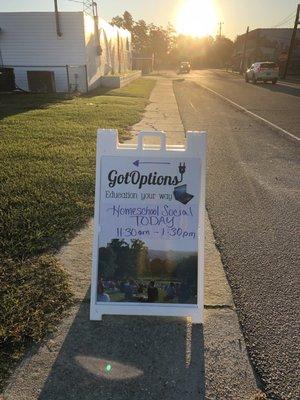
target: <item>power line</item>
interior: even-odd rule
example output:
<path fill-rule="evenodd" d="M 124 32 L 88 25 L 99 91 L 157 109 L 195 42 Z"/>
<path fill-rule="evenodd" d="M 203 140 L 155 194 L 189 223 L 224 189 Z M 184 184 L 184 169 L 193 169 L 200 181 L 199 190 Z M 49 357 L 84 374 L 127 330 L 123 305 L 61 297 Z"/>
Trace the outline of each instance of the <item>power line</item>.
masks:
<path fill-rule="evenodd" d="M 83 3 L 83 11 L 88 14 L 92 16 L 95 16 L 95 6 L 96 4 L 94 0 L 84 0 Z"/>
<path fill-rule="evenodd" d="M 295 11 L 292 12 L 287 16 L 281 20 L 276 24 L 273 26 L 271 27 L 274 28 L 275 28 L 280 26 L 288 22 L 293 19 L 294 19 L 295 15 Z"/>
<path fill-rule="evenodd" d="M 283 25 L 285 25 L 293 21 L 295 16 L 294 15 L 288 19 L 280 24 L 277 25 L 273 28 L 277 28 Z"/>
<path fill-rule="evenodd" d="M 279 22 L 274 25 L 275 26 L 282 24 L 284 21 L 292 17 L 294 17 L 295 13 L 295 11 L 292 12 L 287 16 L 279 21 Z"/>
<path fill-rule="evenodd" d="M 83 9 L 83 11 L 87 14 L 92 15 L 90 16 L 95 16 L 95 12 L 96 2 L 93 0 L 68 0 L 66 1 L 77 3 L 82 5 Z"/>
<path fill-rule="evenodd" d="M 84 1 L 74 0 L 67 0 L 67 1 L 81 4 L 82 6 L 84 3 Z"/>

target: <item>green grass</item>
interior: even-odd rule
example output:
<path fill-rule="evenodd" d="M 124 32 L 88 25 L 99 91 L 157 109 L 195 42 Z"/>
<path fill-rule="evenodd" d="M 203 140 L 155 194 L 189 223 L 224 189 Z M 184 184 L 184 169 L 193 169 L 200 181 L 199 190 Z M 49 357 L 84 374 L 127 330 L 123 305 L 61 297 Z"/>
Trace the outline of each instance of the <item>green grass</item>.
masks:
<path fill-rule="evenodd" d="M 37 342 L 41 340 L 45 333 L 51 331 L 55 326 L 61 316 L 72 302 L 72 295 L 69 288 L 66 274 L 60 266 L 55 258 L 50 256 L 40 256 L 42 257 L 32 259 L 25 261 L 19 261 L 8 259 L 0 259 L 1 266 L 0 271 L 0 296 L 1 300 L 0 325 L 0 389 L 4 384 L 9 372 L 10 368 L 23 354 L 26 349 L 33 341 Z"/>
<path fill-rule="evenodd" d="M 148 84 L 151 89 L 153 87 L 154 81 L 149 79 L 137 79 L 134 84 L 131 84 L 124 87 L 120 89 L 108 90 L 104 88 L 100 88 L 95 90 L 93 94 L 97 93 L 100 94 L 105 94 L 109 96 L 111 95 L 115 96 L 128 97 L 134 97 L 139 98 L 148 99 L 149 95 L 148 91 L 145 91 L 145 81 L 147 81 L 147 86 Z"/>
<path fill-rule="evenodd" d="M 95 156 L 96 128 L 109 128 L 118 129 L 121 138 L 128 134 L 128 127 L 139 121 L 155 82 L 147 79 L 138 79 L 125 88 L 111 91 L 98 90 L 85 96 L 16 94 L 0 96 L 0 279 L 1 285 L 0 296 L 0 391 L 12 363 L 18 359 L 33 341 L 39 341 L 54 325 L 58 317 L 71 301 L 71 294 L 68 287 L 67 277 L 52 256 L 43 256 L 44 252 L 50 254 L 70 239 L 79 228 L 92 216 L 94 195 Z"/>
<path fill-rule="evenodd" d="M 65 241 L 92 215 L 94 194 L 95 152 L 96 132 L 97 128 L 111 128 L 118 129 L 122 139 L 127 128 L 137 122 L 141 116 L 154 83 L 153 80 L 139 79 L 124 89 L 113 90 L 104 95 L 100 95 L 95 91 L 93 95 L 71 98 L 64 96 L 17 95 L 0 96 L 0 138 L 0 253 L 12 257 L 30 257 L 58 247 Z"/>

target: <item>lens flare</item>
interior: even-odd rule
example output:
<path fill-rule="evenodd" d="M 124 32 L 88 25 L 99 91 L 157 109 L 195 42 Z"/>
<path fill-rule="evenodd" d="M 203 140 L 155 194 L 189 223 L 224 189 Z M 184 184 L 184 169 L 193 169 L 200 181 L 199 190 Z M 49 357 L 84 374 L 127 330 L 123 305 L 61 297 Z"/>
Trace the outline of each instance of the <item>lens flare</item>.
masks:
<path fill-rule="evenodd" d="M 112 365 L 108 363 L 109 364 L 105 364 L 104 369 L 105 372 L 108 373 L 112 370 Z"/>
<path fill-rule="evenodd" d="M 218 20 L 216 11 L 212 0 L 185 0 L 177 11 L 175 19 L 175 27 L 178 33 L 191 36 L 197 37 L 201 37 L 214 34 L 216 30 Z"/>

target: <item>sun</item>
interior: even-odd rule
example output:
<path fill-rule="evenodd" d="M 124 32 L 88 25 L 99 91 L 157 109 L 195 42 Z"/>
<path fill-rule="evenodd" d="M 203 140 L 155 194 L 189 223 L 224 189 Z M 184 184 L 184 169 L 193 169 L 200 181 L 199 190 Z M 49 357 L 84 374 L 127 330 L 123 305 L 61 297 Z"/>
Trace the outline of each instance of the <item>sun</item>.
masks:
<path fill-rule="evenodd" d="M 191 36 L 197 37 L 201 37 L 214 34 L 216 30 L 217 24 L 217 15 L 212 0 L 184 0 L 180 7 L 177 11 L 175 19 L 175 27 L 178 33 Z"/>

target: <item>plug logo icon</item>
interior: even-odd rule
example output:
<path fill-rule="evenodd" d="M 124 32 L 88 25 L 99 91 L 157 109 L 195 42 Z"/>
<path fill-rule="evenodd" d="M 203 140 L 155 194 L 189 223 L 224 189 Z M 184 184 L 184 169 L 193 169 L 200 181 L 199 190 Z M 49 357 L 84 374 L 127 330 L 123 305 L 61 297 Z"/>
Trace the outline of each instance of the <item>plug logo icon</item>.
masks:
<path fill-rule="evenodd" d="M 179 169 L 179 173 L 182 175 L 184 174 L 186 170 L 186 166 L 184 162 L 182 163 L 180 162 L 178 169 Z"/>
<path fill-rule="evenodd" d="M 187 204 L 194 196 L 188 193 L 187 192 L 187 186 L 188 185 L 184 184 L 174 188 L 173 194 L 175 199 L 183 204 Z M 181 178 L 178 183 L 182 182 L 183 180 L 183 176 L 186 171 L 186 166 L 184 162 L 182 164 L 181 161 L 178 168 L 181 176 Z"/>

